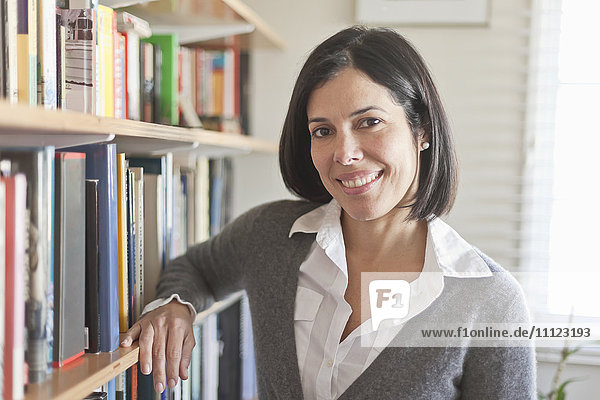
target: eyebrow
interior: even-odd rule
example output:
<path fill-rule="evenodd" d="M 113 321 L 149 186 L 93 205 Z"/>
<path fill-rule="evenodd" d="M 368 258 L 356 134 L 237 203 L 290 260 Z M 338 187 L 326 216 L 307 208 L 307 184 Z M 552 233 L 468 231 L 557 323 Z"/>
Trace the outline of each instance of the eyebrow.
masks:
<path fill-rule="evenodd" d="M 363 108 L 362 108 L 352 112 L 348 117 L 354 117 L 358 115 L 360 115 L 372 110 L 377 110 L 385 112 L 385 110 L 379 107 L 375 106 L 368 106 Z M 308 124 L 316 122 L 327 122 L 328 120 L 327 118 L 321 117 L 316 117 L 308 120 L 307 123 Z"/>

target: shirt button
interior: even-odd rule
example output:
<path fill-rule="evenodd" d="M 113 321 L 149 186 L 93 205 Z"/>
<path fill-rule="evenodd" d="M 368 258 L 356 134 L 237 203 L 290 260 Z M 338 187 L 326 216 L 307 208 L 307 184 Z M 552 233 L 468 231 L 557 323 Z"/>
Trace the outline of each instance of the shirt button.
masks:
<path fill-rule="evenodd" d="M 334 366 L 333 365 L 333 359 L 332 361 L 331 359 L 327 361 L 327 365 L 330 367 Z"/>

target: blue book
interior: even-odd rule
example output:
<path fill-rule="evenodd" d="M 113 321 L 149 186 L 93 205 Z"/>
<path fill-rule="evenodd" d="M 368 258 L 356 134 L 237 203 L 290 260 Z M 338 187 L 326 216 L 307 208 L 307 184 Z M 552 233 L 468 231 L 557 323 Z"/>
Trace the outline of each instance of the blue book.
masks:
<path fill-rule="evenodd" d="M 99 248 L 99 264 L 100 280 L 99 284 L 100 334 L 100 342 L 99 347 L 101 352 L 111 352 L 119 348 L 119 325 L 118 286 L 118 243 L 116 165 L 116 144 L 92 144 L 70 148 L 67 151 L 86 153 L 86 179 L 98 179 L 98 194 L 99 234 L 98 242 Z"/>
<path fill-rule="evenodd" d="M 108 396 L 108 400 L 117 400 L 116 391 L 116 378 L 115 378 L 108 382 L 108 392 L 107 390 Z"/>

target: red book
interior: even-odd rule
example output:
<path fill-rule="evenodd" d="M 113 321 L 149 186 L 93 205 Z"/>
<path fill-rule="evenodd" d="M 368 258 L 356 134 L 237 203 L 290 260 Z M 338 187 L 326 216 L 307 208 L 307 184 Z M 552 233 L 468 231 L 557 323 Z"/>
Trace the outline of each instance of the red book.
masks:
<path fill-rule="evenodd" d="M 24 289 L 25 277 L 25 247 L 26 195 L 26 178 L 22 173 L 11 177 L 4 177 L 0 178 L 5 183 L 6 201 L 6 231 L 5 264 L 6 272 L 5 286 L 5 342 L 3 358 L 4 370 L 4 382 L 3 399 L 20 399 L 24 397 L 24 365 L 25 307 Z"/>

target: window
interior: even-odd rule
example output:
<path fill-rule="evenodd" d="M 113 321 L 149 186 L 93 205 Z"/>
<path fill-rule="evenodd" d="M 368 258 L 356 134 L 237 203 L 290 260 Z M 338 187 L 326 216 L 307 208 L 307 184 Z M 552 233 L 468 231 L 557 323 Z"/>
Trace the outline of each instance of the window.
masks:
<path fill-rule="evenodd" d="M 528 110 L 528 127 L 526 172 L 523 190 L 522 271 L 535 271 L 524 283 L 531 307 L 535 314 L 573 314 L 580 317 L 600 318 L 600 259 L 597 251 L 600 247 L 600 155 L 600 125 L 597 121 L 600 114 L 600 53 L 598 46 L 600 27 L 597 18 L 600 13 L 600 2 L 585 0 L 534 0 Z"/>

